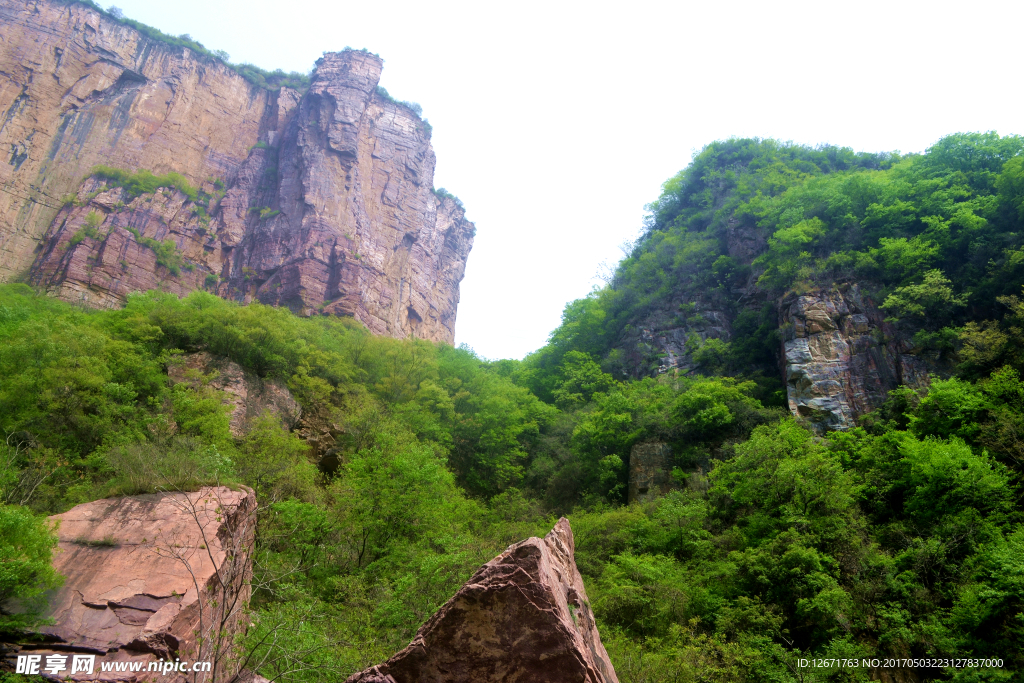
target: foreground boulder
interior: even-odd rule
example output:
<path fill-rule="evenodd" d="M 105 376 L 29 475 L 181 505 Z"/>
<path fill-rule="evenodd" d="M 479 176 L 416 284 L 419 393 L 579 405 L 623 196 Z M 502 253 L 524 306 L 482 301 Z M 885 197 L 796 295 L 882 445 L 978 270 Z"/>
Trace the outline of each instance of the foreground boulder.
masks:
<path fill-rule="evenodd" d="M 574 541 L 569 522 L 563 517 L 544 539 L 531 538 L 514 545 L 479 569 L 467 583 L 421 628 L 410 645 L 383 663 L 351 676 L 346 683 L 401 683 L 428 682 L 617 683 L 618 679 L 598 633 L 593 614 L 574 557 Z"/>
<path fill-rule="evenodd" d="M 62 680 L 172 681 L 185 680 L 183 672 L 152 673 L 150 664 L 159 660 L 208 661 L 208 671 L 188 672 L 188 681 L 225 681 L 235 675 L 228 658 L 231 639 L 245 627 L 242 612 L 249 599 L 256 500 L 252 491 L 210 486 L 197 492 L 151 494 L 99 500 L 83 504 L 51 519 L 59 522 L 59 549 L 53 566 L 66 577 L 64 585 L 50 600 L 48 614 L 54 622 L 40 630 L 49 642 L 22 644 L 8 656 L 10 660 L 41 655 L 38 673 Z M 95 655 L 90 671 L 72 671 L 74 655 Z M 66 668 L 45 671 L 49 655 Z"/>

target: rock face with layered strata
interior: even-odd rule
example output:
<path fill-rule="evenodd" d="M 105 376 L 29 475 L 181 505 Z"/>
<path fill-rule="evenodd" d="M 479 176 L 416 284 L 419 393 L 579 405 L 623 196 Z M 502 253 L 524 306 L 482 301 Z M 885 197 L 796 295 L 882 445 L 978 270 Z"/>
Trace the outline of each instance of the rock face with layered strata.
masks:
<path fill-rule="evenodd" d="M 378 56 L 354 52 L 327 54 L 319 62 L 309 92 L 302 98 L 279 143 L 276 190 L 265 196 L 268 208 L 276 213 L 256 223 L 241 246 L 240 262 L 251 268 L 251 281 L 245 293 L 266 303 L 285 305 L 300 311 L 353 315 L 376 334 L 411 335 L 452 342 L 459 289 L 475 229 L 464 219 L 464 211 L 453 199 L 436 197 L 432 190 L 435 159 L 426 125 L 410 108 L 385 99 L 376 92 L 382 64 Z"/>
<path fill-rule="evenodd" d="M 506 551 L 483 566 L 419 631 L 410 645 L 387 661 L 350 677 L 346 683 L 408 683 L 434 681 L 471 681 L 478 683 L 561 683 L 572 681 L 583 683 L 618 683 L 615 671 L 602 644 L 584 587 L 575 563 L 573 535 L 568 520 L 563 518 L 544 539 L 532 538 L 509 547 Z"/>
<path fill-rule="evenodd" d="M 94 669 L 98 672 L 104 662 L 141 662 L 143 671 L 156 659 L 217 660 L 218 667 L 196 679 L 202 681 L 226 681 L 236 673 L 226 655 L 232 638 L 246 627 L 242 612 L 249 599 L 253 537 L 255 526 L 255 497 L 251 491 L 218 487 L 187 493 L 150 494 L 89 502 L 51 519 L 59 523 L 59 549 L 54 558 L 55 569 L 66 577 L 64 585 L 50 599 L 48 614 L 54 622 L 40 629 L 47 642 L 21 643 L 21 653 L 94 653 L 97 657 Z M 142 681 L 150 678 L 125 672 L 107 674 L 103 680 Z M 223 648 L 219 661 L 212 648 L 219 639 Z M 85 674 L 71 680 L 94 680 Z M 185 680 L 169 675 L 158 680 Z"/>
<path fill-rule="evenodd" d="M 178 171 L 194 181 L 233 174 L 267 126 L 266 113 L 274 104 L 274 94 L 251 85 L 226 66 L 183 49 L 159 43 L 80 4 L 29 0 L 0 1 L 0 151 L 4 152 L 0 169 L 0 262 L 0 281 L 22 276 L 32 264 L 38 244 L 61 207 L 63 196 L 77 191 L 82 179 L 94 165 L 103 164 L 131 169 L 146 168 L 157 172 Z"/>
<path fill-rule="evenodd" d="M 790 410 L 818 430 L 845 429 L 855 425 L 857 417 L 881 406 L 888 397 L 888 392 L 902 385 L 918 388 L 928 385 L 928 367 L 918 358 L 907 353 L 913 346 L 884 320 L 884 313 L 854 285 L 790 297 L 781 303 L 786 388 Z"/>
<path fill-rule="evenodd" d="M 0 0 L 0 21 L 5 38 L 0 44 L 0 150 L 11 149 L 9 163 L 0 166 L 0 281 L 25 277 L 58 297 L 94 306 L 121 306 L 130 292 L 160 289 L 180 295 L 201 288 L 244 303 L 255 301 L 287 306 L 298 313 L 352 315 L 377 334 L 452 342 L 461 281 L 475 231 L 458 201 L 433 193 L 434 158 L 428 125 L 412 110 L 377 91 L 383 60 L 360 50 L 324 54 L 305 93 L 286 87 L 274 92 L 254 86 L 218 60 L 160 43 L 81 4 L 27 0 Z M 198 192 L 189 195 L 169 187 L 135 196 L 90 174 L 98 164 L 134 171 L 182 174 Z"/>

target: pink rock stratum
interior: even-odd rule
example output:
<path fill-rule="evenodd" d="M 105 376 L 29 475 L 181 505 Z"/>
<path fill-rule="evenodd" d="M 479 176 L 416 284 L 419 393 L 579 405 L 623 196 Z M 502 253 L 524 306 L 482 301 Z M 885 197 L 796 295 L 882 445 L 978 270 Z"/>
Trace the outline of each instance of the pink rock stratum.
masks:
<path fill-rule="evenodd" d="M 255 501 L 253 493 L 220 487 L 189 493 L 147 494 L 85 503 L 51 519 L 59 522 L 59 549 L 53 564 L 66 577 L 65 584 L 50 601 L 50 613 L 55 623 L 40 630 L 56 641 L 35 646 L 50 651 L 84 651 L 98 653 L 97 661 L 151 661 L 155 658 L 213 659 L 211 631 L 222 628 L 230 635 L 242 628 L 241 609 L 248 603 Z M 224 661 L 215 680 L 223 680 L 232 672 Z M 107 680 L 135 680 L 130 673 Z M 205 635 L 201 652 L 197 646 L 197 634 Z M 174 681 L 173 675 L 159 680 Z"/>
<path fill-rule="evenodd" d="M 544 539 L 531 538 L 512 546 L 481 568 L 419 631 L 410 645 L 387 661 L 350 677 L 346 683 L 576 683 L 618 683 L 615 671 L 602 644 L 574 557 L 574 540 L 568 520 L 563 518 Z"/>

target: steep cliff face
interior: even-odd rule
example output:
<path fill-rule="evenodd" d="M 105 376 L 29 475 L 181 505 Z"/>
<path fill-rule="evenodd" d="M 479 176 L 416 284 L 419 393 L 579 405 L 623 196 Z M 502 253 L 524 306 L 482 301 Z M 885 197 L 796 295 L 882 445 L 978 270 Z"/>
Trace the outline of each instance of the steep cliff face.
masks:
<path fill-rule="evenodd" d="M 10 163 L 0 166 L 0 279 L 25 278 L 62 298 L 100 306 L 119 306 L 132 291 L 160 289 L 180 294 L 202 287 L 232 299 L 287 306 L 298 313 L 352 315 L 376 333 L 452 342 L 461 281 L 475 231 L 458 202 L 433 194 L 434 157 L 428 125 L 411 110 L 376 92 L 383 62 L 364 52 L 327 53 L 319 62 L 308 92 L 284 88 L 274 93 L 254 86 L 223 64 L 147 38 L 78 4 L 1 0 L 0 19 L 11 38 L 0 45 L 0 149 L 12 149 Z M 142 192 L 91 174 L 97 164 L 133 171 L 182 174 L 193 188 L 166 186 Z"/>
<path fill-rule="evenodd" d="M 0 56 L 0 145 L 6 163 L 0 165 L 0 279 L 5 281 L 24 275 L 35 257 L 35 248 L 59 211 L 65 194 L 76 192 L 83 178 L 95 164 L 162 172 L 177 171 L 194 180 L 229 176 L 246 159 L 249 148 L 258 141 L 268 111 L 273 108 L 275 96 L 250 84 L 223 65 L 143 37 L 132 28 L 118 24 L 81 5 L 29 0 L 0 1 L 0 25 L 3 31 Z"/>
<path fill-rule="evenodd" d="M 242 244 L 238 262 L 252 269 L 252 282 L 244 294 L 306 312 L 320 306 L 324 312 L 356 316 L 374 332 L 453 340 L 458 291 L 475 230 L 452 199 L 438 199 L 432 191 L 435 160 L 426 126 L 409 108 L 383 99 L 375 92 L 383 62 L 373 55 L 353 52 L 326 55 L 319 63 L 311 89 L 299 103 L 291 124 L 268 156 L 277 151 L 278 184 L 266 197 L 267 208 L 278 213 L 256 224 Z M 237 275 L 231 279 L 239 289 Z"/>

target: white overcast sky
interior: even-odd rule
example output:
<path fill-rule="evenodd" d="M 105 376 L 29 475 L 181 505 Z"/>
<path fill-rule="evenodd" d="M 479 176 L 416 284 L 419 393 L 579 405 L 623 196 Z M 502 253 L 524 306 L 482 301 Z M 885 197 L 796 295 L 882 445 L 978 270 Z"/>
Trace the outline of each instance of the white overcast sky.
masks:
<path fill-rule="evenodd" d="M 435 183 L 461 197 L 478 231 L 461 292 L 455 339 L 488 358 L 520 357 L 544 344 L 567 302 L 589 293 L 602 262 L 614 264 L 621 255 L 617 246 L 638 233 L 646 204 L 658 197 L 661 183 L 687 165 L 693 153 L 711 141 L 736 136 L 763 136 L 809 144 L 832 143 L 864 151 L 922 151 L 945 133 L 996 129 L 1001 134 L 1024 133 L 1020 46 L 1024 3 L 1016 2 L 710 2 L 499 2 L 255 0 L 112 0 L 128 16 L 172 34 L 188 33 L 211 49 L 226 49 L 233 61 L 306 72 L 324 51 L 366 47 L 386 60 L 381 83 L 395 98 L 419 102 L 432 125 L 438 162 Z"/>

